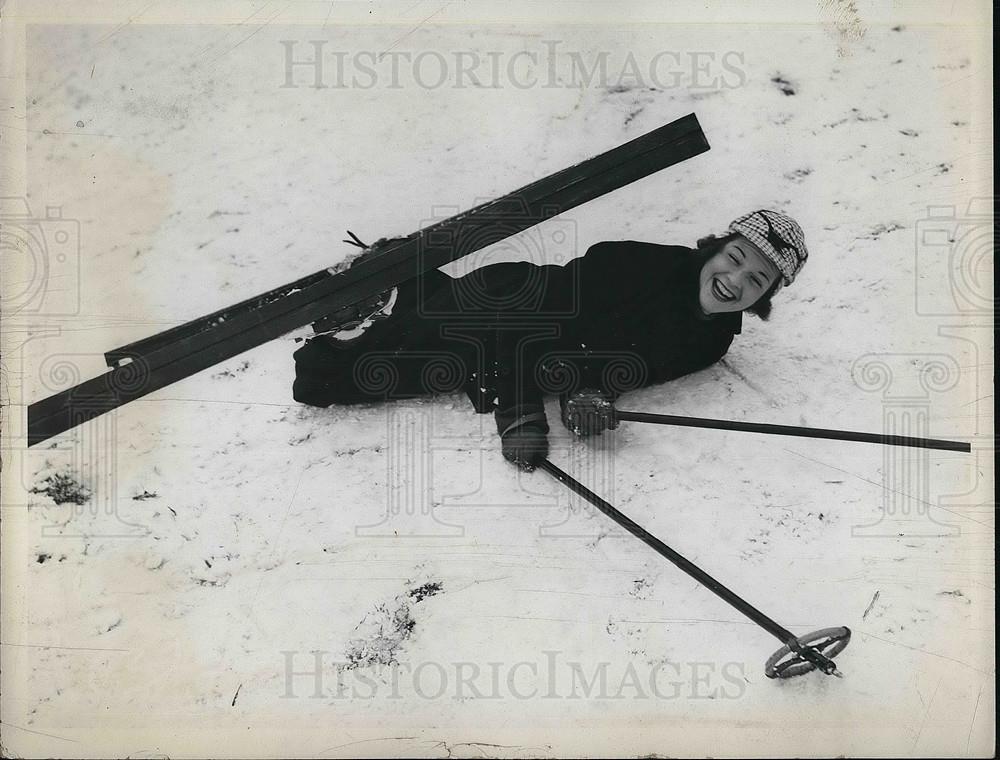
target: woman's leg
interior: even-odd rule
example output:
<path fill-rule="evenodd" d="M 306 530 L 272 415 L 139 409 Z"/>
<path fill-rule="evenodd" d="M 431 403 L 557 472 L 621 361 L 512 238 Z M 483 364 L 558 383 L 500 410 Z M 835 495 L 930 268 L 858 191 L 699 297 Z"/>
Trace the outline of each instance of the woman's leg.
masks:
<path fill-rule="evenodd" d="M 321 336 L 306 341 L 305 345 L 294 352 L 295 372 L 292 394 L 295 401 L 312 406 L 327 407 L 333 404 L 344 404 L 365 403 L 382 399 L 364 394 L 351 377 L 351 372 L 356 360 L 351 351 L 335 347 L 330 339 Z"/>
<path fill-rule="evenodd" d="M 340 341 L 331 335 L 322 335 L 311 338 L 293 354 L 296 373 L 292 391 L 295 401 L 324 408 L 334 404 L 372 403 L 401 398 L 409 398 L 443 390 L 433 379 L 442 377 L 441 364 L 447 358 L 447 365 L 464 374 L 464 365 L 459 369 L 461 359 L 442 347 L 440 337 L 440 319 L 427 314 L 417 303 L 440 295 L 441 289 L 451 283 L 451 278 L 440 272 L 434 271 L 423 276 L 422 282 L 412 281 L 401 284 L 391 317 L 369 327 L 364 334 L 354 340 Z"/>

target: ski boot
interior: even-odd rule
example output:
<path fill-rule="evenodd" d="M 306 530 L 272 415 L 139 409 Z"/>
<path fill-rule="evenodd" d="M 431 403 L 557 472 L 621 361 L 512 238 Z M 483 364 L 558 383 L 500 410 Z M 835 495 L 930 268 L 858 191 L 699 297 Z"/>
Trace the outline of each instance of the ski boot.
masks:
<path fill-rule="evenodd" d="M 336 345 L 343 345 L 359 339 L 373 324 L 390 317 L 398 296 L 398 286 L 379 294 L 343 308 L 313 323 L 314 339 L 320 339 Z M 347 231 L 352 239 L 344 241 L 363 249 L 358 253 L 349 257 L 328 270 L 332 274 L 338 274 L 373 256 L 377 255 L 406 238 L 381 238 L 370 246 L 366 245 L 351 232 Z"/>

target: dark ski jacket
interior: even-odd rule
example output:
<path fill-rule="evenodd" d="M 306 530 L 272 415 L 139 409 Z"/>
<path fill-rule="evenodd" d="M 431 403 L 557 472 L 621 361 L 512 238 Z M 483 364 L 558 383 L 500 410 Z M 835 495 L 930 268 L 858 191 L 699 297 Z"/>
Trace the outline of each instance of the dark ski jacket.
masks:
<path fill-rule="evenodd" d="M 705 256 L 690 248 L 632 241 L 598 243 L 564 266 L 520 262 L 488 265 L 456 279 L 437 271 L 400 287 L 399 300 L 391 318 L 374 326 L 358 344 L 341 348 L 315 340 L 296 353 L 296 400 L 322 406 L 409 397 L 463 388 L 479 413 L 496 412 L 500 421 L 543 409 L 544 395 L 569 393 L 582 388 L 597 388 L 615 398 L 629 390 L 667 381 L 709 366 L 724 356 L 741 326 L 740 312 L 706 316 L 698 304 L 698 276 Z"/>

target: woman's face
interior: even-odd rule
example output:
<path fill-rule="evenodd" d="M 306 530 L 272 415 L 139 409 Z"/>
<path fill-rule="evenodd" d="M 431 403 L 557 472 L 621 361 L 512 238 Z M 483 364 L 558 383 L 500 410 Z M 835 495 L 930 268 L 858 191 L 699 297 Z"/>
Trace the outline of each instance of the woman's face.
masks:
<path fill-rule="evenodd" d="M 727 243 L 703 265 L 699 280 L 699 301 L 704 312 L 710 314 L 715 313 L 741 311 L 753 305 L 780 276 L 778 269 L 755 245 L 741 234 Z"/>

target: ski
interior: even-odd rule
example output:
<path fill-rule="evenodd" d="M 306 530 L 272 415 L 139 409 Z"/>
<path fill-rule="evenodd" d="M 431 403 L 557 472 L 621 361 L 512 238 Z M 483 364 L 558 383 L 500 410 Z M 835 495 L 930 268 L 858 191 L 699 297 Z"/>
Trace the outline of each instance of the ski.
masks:
<path fill-rule="evenodd" d="M 696 116 L 692 113 L 617 147 L 409 235 L 379 253 L 336 275 L 324 270 L 216 312 L 104 354 L 111 370 L 28 406 L 28 446 L 32 446 L 137 399 L 404 282 L 530 228 L 543 221 L 670 166 L 703 153 L 710 148 Z"/>

